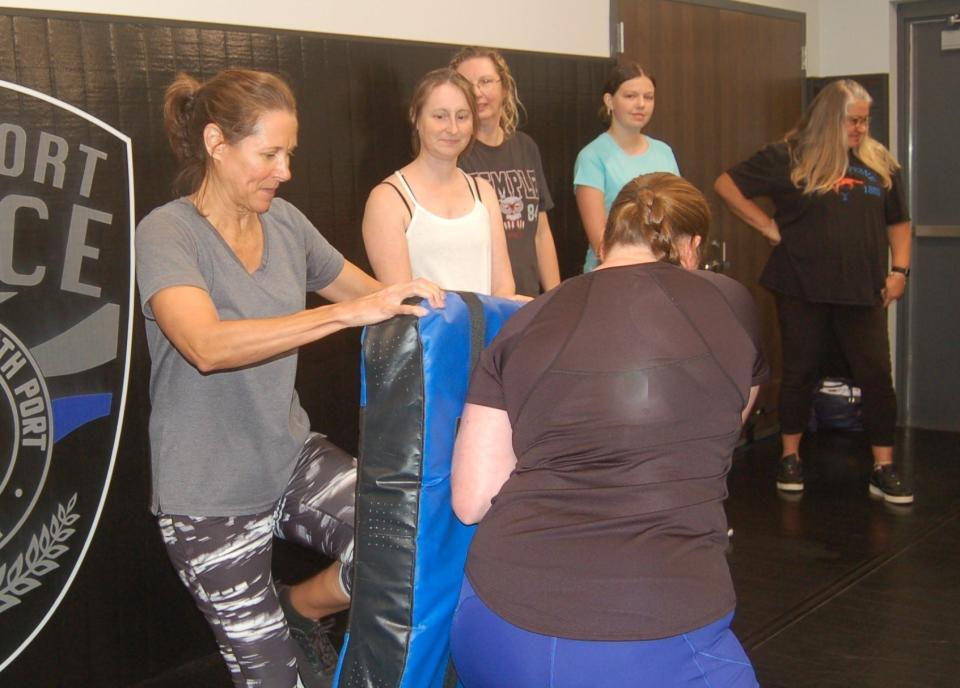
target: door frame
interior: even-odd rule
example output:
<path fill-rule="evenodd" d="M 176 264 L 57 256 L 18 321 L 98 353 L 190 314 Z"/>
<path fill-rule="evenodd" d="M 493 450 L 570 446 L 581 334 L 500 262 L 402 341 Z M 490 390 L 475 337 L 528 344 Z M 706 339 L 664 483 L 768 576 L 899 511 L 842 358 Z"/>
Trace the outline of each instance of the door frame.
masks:
<path fill-rule="evenodd" d="M 913 214 L 915 208 L 914 175 L 912 155 L 914 139 L 913 118 L 913 83 L 911 77 L 912 57 L 911 26 L 915 21 L 927 19 L 932 20 L 958 13 L 960 9 L 960 0 L 901 0 L 896 3 L 897 23 L 897 135 L 898 151 L 902 152 L 900 161 L 907 194 L 908 207 Z M 896 352 L 895 357 L 896 378 L 895 382 L 899 401 L 898 424 L 911 426 L 911 386 L 912 382 L 908 372 L 908 362 L 912 356 L 911 345 L 911 294 L 908 289 L 907 296 L 898 303 L 895 333 Z M 916 253 L 918 236 L 916 224 L 912 241 L 912 254 Z"/>

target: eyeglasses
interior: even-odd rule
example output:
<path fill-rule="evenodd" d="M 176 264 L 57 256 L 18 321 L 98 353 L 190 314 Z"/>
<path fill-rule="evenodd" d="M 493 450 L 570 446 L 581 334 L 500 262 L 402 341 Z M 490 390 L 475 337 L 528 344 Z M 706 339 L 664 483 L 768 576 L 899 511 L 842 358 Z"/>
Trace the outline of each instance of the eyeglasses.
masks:
<path fill-rule="evenodd" d="M 871 118 L 870 116 L 862 117 L 847 116 L 845 119 L 847 125 L 851 127 L 858 128 L 862 127 L 866 128 L 870 125 Z"/>
<path fill-rule="evenodd" d="M 478 89 L 485 92 L 492 88 L 494 84 L 500 83 L 501 79 L 493 77 L 482 77 L 472 84 Z"/>

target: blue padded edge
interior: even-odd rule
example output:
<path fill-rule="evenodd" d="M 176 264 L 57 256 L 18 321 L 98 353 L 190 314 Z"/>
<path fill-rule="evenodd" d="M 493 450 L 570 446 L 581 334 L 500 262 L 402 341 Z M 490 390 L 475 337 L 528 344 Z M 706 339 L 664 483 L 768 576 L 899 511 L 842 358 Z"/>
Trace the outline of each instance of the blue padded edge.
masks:
<path fill-rule="evenodd" d="M 473 528 L 463 525 L 453 516 L 450 501 L 450 464 L 457 420 L 461 414 L 467 389 L 470 358 L 470 314 L 458 295 L 447 294 L 447 307 L 420 321 L 420 335 L 423 348 L 424 418 L 423 457 L 415 546 L 414 593 L 413 615 L 406 664 L 400 686 L 441 686 L 447 663 L 449 624 L 457 598 L 450 593 L 462 581 L 462 563 L 473 534 Z"/>
<path fill-rule="evenodd" d="M 451 458 L 457 425 L 462 412 L 470 375 L 470 329 L 469 314 L 463 317 L 461 308 L 450 309 L 453 294 L 447 294 L 447 308 L 440 311 L 442 317 L 421 320 L 420 331 L 424 354 L 425 429 L 421 488 L 416 545 L 413 621 L 406 667 L 401 684 L 402 688 L 442 687 L 448 661 L 450 624 L 461 586 L 466 555 L 476 527 L 463 525 L 452 512 L 450 485 Z M 484 310 L 485 322 L 484 347 L 489 344 L 502 325 L 520 306 L 518 302 L 478 295 Z"/>

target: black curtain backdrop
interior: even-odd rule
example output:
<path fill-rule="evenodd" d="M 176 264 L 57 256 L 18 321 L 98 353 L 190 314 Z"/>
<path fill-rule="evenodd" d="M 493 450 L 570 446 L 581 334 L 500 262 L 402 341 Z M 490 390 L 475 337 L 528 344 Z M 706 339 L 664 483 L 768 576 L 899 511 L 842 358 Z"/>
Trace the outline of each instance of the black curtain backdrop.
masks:
<path fill-rule="evenodd" d="M 427 71 L 445 65 L 457 46 L 342 37 L 296 32 L 0 9 L 0 79 L 24 85 L 77 106 L 129 135 L 133 141 L 136 219 L 172 198 L 173 159 L 162 134 L 161 107 L 164 90 L 179 70 L 204 79 L 227 67 L 247 67 L 279 72 L 289 80 L 299 100 L 300 136 L 293 177 L 280 194 L 299 207 L 348 259 L 367 269 L 360 231 L 363 206 L 371 186 L 410 159 L 406 104 L 414 83 Z M 129 686 L 215 652 L 212 636 L 168 564 L 152 517 L 148 514 L 149 471 L 147 435 L 149 362 L 140 314 L 137 310 L 126 418 L 112 485 L 98 530 L 78 575 L 62 604 L 34 641 L 0 675 L 0 686 Z M 564 277 L 578 273 L 586 245 L 572 193 L 572 168 L 578 150 L 602 130 L 595 115 L 611 60 L 505 51 L 528 113 L 522 127 L 538 142 L 556 207 L 550 214 Z M 350 330 L 302 349 L 298 388 L 314 427 L 355 453 L 358 432 L 359 332 Z M 286 549 L 276 567 L 288 577 L 307 572 L 313 561 Z"/>

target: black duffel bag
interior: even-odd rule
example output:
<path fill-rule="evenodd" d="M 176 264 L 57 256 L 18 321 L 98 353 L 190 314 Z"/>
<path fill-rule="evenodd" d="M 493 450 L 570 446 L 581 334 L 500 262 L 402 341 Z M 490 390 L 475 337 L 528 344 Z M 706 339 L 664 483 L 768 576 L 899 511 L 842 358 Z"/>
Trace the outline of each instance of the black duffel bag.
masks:
<path fill-rule="evenodd" d="M 808 427 L 809 431 L 826 430 L 863 431 L 861 390 L 850 378 L 828 377 L 820 381 L 814 393 Z"/>

